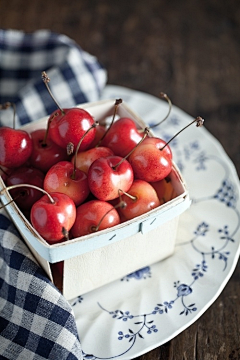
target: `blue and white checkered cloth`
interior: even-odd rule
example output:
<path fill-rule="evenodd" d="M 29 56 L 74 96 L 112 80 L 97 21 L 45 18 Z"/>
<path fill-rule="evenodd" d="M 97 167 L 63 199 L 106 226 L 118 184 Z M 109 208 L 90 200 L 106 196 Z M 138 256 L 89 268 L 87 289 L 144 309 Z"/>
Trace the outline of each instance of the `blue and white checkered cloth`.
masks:
<path fill-rule="evenodd" d="M 51 282 L 39 266 L 23 241 L 15 227 L 8 217 L 4 209 L 0 209 L 0 359 L 19 360 L 37 360 L 44 359 L 63 360 L 82 359 L 81 346 L 72 309 L 68 302 Z M 15 103 L 17 112 L 16 122 L 17 126 L 36 120 L 54 111 L 56 107 L 41 79 L 41 72 L 46 70 L 51 80 L 50 85 L 52 90 L 62 107 L 70 107 L 83 102 L 98 100 L 101 92 L 107 81 L 106 72 L 95 57 L 85 52 L 73 41 L 64 35 L 53 33 L 47 30 L 42 30 L 29 34 L 14 30 L 0 30 L 0 104 L 9 101 Z M 3 110 L 1 115 L 1 125 L 9 125 L 9 117 L 5 118 Z"/>
<path fill-rule="evenodd" d="M 50 83 L 51 90 L 60 104 L 62 108 L 69 107 L 85 102 L 98 100 L 101 91 L 106 83 L 106 72 L 101 66 L 95 57 L 84 51 L 72 40 L 68 37 L 64 35 L 53 33 L 47 30 L 40 30 L 30 34 L 12 30 L 0 30 L 0 104 L 9 101 L 15 103 L 17 108 L 17 120 L 20 126 L 30 121 L 33 121 L 49 114 L 56 109 L 56 105 L 50 96 L 41 77 L 41 72 L 45 70 L 51 80 Z M 1 122 L 4 126 L 5 120 L 1 114 Z"/>

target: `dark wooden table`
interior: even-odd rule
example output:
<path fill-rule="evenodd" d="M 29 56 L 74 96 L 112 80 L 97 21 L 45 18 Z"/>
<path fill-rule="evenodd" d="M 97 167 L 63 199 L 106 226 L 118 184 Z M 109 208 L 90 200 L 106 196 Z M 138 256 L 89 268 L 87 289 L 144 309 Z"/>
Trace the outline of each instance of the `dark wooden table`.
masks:
<path fill-rule="evenodd" d="M 205 126 L 222 144 L 235 165 L 240 176 L 240 6 L 238 0 L 221 1 L 217 0 L 171 0 L 147 0 L 113 2 L 112 0 L 80 0 L 76 1 L 52 0 L 45 1 L 39 0 L 0 0 L 0 28 L 11 28 L 29 31 L 45 28 L 65 34 L 77 41 L 82 48 L 97 57 L 108 71 L 108 83 L 125 86 L 158 96 L 161 91 L 167 92 L 173 103 L 192 116 L 200 115 L 206 119 Z M 196 359 L 203 360 L 240 359 L 240 263 L 236 269 L 225 289 L 211 307 L 192 325 L 172 340 L 160 347 L 140 357 L 136 360 L 154 360 L 158 359 L 191 360 Z"/>

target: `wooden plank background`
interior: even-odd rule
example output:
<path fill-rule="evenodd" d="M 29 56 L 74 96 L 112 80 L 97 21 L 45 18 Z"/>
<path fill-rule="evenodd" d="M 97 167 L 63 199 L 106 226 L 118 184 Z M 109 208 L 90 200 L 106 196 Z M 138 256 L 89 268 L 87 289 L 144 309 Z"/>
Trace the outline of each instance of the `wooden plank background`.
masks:
<path fill-rule="evenodd" d="M 44 1 L 40 0 L 0 0 L 0 28 L 10 28 L 31 31 L 46 28 L 65 34 L 74 39 L 83 49 L 96 56 L 108 71 L 108 83 L 124 86 L 158 96 L 161 90 L 166 92 L 174 104 L 193 116 L 200 115 L 206 119 L 205 126 L 221 143 L 232 160 L 240 176 L 240 4 L 238 0 L 221 1 L 217 0 L 166 0 L 130 1 L 123 0 L 116 2 L 109 0 Z M 213 360 L 240 359 L 240 264 L 237 268 L 223 292 L 209 309 L 190 327 L 166 344 L 148 353 L 137 358 L 137 360 L 155 360 L 159 359 L 176 360 Z"/>

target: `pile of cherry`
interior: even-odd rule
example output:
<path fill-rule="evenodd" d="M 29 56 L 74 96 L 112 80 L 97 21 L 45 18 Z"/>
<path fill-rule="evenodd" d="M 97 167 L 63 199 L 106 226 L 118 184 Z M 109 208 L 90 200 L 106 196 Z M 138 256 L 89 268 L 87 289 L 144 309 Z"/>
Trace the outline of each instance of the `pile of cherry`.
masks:
<path fill-rule="evenodd" d="M 168 144 L 160 138 L 149 136 L 149 129 L 138 129 L 135 122 L 129 118 L 115 118 L 117 107 L 121 104 L 121 100 L 116 100 L 111 124 L 107 127 L 101 125 L 85 110 L 77 107 L 65 109 L 59 108 L 50 115 L 46 128 L 35 130 L 29 133 L 21 129 L 17 129 L 5 126 L 0 128 L 0 157 L 1 175 L 6 185 L 1 194 L 7 189 L 10 191 L 12 198 L 37 231 L 47 242 L 51 244 L 85 235 L 108 228 L 141 215 L 155 208 L 174 197 L 174 192 L 169 175 L 172 169 L 172 153 Z M 52 97 L 52 94 L 48 86 L 49 78 L 43 72 L 43 79 Z M 192 122 L 196 122 L 198 126 L 202 125 L 203 119 L 199 117 Z M 0 107 L 5 109 L 14 104 L 6 103 Z"/>

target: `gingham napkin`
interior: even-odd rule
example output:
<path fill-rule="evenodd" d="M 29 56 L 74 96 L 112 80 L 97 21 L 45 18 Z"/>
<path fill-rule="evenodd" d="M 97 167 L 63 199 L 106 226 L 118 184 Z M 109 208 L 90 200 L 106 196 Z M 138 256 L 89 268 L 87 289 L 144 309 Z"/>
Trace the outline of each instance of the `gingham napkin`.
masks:
<path fill-rule="evenodd" d="M 3 208 L 0 212 L 0 359 L 20 360 L 31 359 L 37 360 L 44 359 L 63 360 L 82 359 L 81 346 L 72 309 L 70 305 L 48 278 L 38 265 L 26 246 L 15 227 L 8 217 Z M 106 73 L 95 57 L 85 52 L 73 41 L 64 35 L 53 33 L 47 30 L 42 30 L 29 34 L 20 31 L 10 30 L 0 30 L 0 104 L 8 101 L 16 103 L 17 116 L 16 121 L 17 126 L 40 118 L 54 111 L 56 107 L 41 79 L 41 72 L 46 71 L 51 80 L 50 85 L 52 90 L 62 107 L 70 107 L 83 102 L 98 100 L 101 92 L 106 83 Z M 3 110 L 0 115 L 1 119 L 1 125 L 11 125 Z"/>
<path fill-rule="evenodd" d="M 101 91 L 106 83 L 106 71 L 101 66 L 95 57 L 84 51 L 72 40 L 68 37 L 64 35 L 53 33 L 47 30 L 41 30 L 28 34 L 20 31 L 8 30 L 0 30 L 0 104 L 9 101 L 15 103 L 17 108 L 17 121 L 19 125 L 38 119 L 49 114 L 56 109 L 56 105 L 50 96 L 41 78 L 41 72 L 46 70 L 50 81 L 51 90 L 62 108 L 69 107 L 85 102 L 98 100 Z M 1 116 L 1 122 L 3 126 L 6 121 L 3 113 Z"/>

